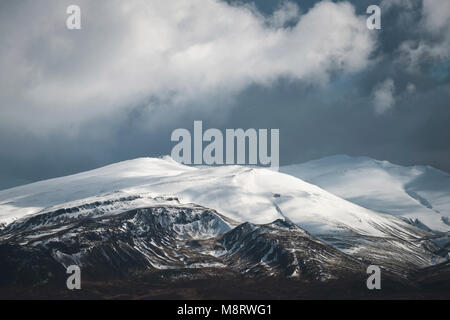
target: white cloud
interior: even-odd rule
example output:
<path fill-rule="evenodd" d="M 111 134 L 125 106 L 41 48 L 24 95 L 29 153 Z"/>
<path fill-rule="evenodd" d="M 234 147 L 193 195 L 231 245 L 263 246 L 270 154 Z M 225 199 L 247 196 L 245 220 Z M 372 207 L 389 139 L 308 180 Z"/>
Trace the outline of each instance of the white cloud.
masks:
<path fill-rule="evenodd" d="M 424 22 L 426 27 L 428 31 L 432 32 L 449 31 L 450 21 L 450 1 L 446 0 L 423 0 L 423 13 L 425 21 Z"/>
<path fill-rule="evenodd" d="M 323 84 L 327 82 L 331 71 L 355 72 L 367 66 L 376 39 L 365 26 L 365 17 L 356 16 L 353 6 L 346 2 L 335 3 L 328 1 L 320 1 L 309 11 L 301 15 L 296 5 L 287 3 L 267 19 L 252 6 L 230 5 L 225 2 L 213 0 L 169 1 L 111 0 L 107 2 L 80 1 L 83 29 L 79 31 L 64 30 L 65 11 L 60 3 L 42 8 L 31 2 L 16 12 L 34 15 L 27 20 L 31 23 L 15 28 L 6 27 L 14 21 L 27 19 L 3 14 L 0 25 L 4 33 L 1 42 L 0 66 L 4 71 L 0 77 L 1 111 L 2 119 L 21 121 L 31 113 L 39 114 L 35 121 L 43 126 L 66 125 L 67 119 L 75 122 L 94 117 L 156 97 L 174 106 L 219 94 L 233 95 L 254 83 L 268 85 L 280 76 Z M 285 28 L 280 27 L 287 22 L 299 20 L 293 27 Z M 42 17 L 39 10 L 46 10 Z"/>
<path fill-rule="evenodd" d="M 422 5 L 421 19 L 417 24 L 417 33 L 420 37 L 420 41 L 409 40 L 402 43 L 400 47 L 401 58 L 404 63 L 408 66 L 410 70 L 415 70 L 420 62 L 427 58 L 445 60 L 450 58 L 450 1 L 446 0 L 423 0 Z"/>
<path fill-rule="evenodd" d="M 300 15 L 300 10 L 297 4 L 292 2 L 283 2 L 281 6 L 275 11 L 269 19 L 269 23 L 270 23 L 275 27 L 282 27 L 289 23 L 297 22 Z"/>
<path fill-rule="evenodd" d="M 374 89 L 372 94 L 373 98 L 373 105 L 375 113 L 379 115 L 383 114 L 390 109 L 395 105 L 395 85 L 392 79 L 389 78 L 384 81 L 378 84 Z"/>
<path fill-rule="evenodd" d="M 434 37 L 438 39 L 437 43 L 432 44 L 428 46 L 428 53 L 436 58 L 446 59 L 450 58 L 450 1 L 446 0 L 423 0 L 423 12 L 425 29 Z"/>

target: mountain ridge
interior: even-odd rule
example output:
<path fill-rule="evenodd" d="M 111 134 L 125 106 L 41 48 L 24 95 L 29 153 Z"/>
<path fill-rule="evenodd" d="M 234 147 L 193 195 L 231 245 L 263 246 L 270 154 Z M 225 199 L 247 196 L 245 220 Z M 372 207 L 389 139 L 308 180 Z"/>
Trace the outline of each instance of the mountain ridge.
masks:
<path fill-rule="evenodd" d="M 382 266 L 385 281 L 399 288 L 412 285 L 420 274 L 424 280 L 440 278 L 446 267 L 428 269 L 444 262 L 447 251 L 432 241 L 437 234 L 417 227 L 397 217 L 367 209 L 290 175 L 266 169 L 237 166 L 213 167 L 189 167 L 176 163 L 170 158 L 140 158 L 78 174 L 0 191 L 0 220 L 8 222 L 0 231 L 0 267 L 1 271 L 0 296 L 3 288 L 7 291 L 17 285 L 45 286 L 64 282 L 66 266 L 73 264 L 80 265 L 88 282 L 126 280 L 136 284 L 137 279 L 150 277 L 167 288 L 175 282 L 181 283 L 217 279 L 227 279 L 232 283 L 238 279 L 291 279 L 288 286 L 298 286 L 297 281 L 309 283 L 334 283 L 338 285 L 358 280 L 361 286 L 365 287 L 366 267 L 371 264 Z M 432 270 L 425 277 L 424 270 Z"/>

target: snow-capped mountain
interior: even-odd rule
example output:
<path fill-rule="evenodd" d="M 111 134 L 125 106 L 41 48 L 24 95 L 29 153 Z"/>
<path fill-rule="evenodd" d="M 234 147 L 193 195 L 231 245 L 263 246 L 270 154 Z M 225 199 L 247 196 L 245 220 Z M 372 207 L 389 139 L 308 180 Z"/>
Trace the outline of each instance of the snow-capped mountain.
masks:
<path fill-rule="evenodd" d="M 337 155 L 316 160 L 301 164 L 282 167 L 281 171 L 314 184 L 338 196 L 372 210 L 397 216 L 402 218 L 415 225 L 424 229 L 445 232 L 450 232 L 450 174 L 444 172 L 428 166 L 416 166 L 406 167 L 365 157 L 351 157 L 344 155 Z"/>
<path fill-rule="evenodd" d="M 178 164 L 169 157 L 161 158 L 142 158 L 123 162 L 86 172 L 0 191 L 0 222 L 4 224 L 0 231 L 0 263 L 4 284 L 36 282 L 43 283 L 65 276 L 65 267 L 76 263 L 91 277 L 138 274 L 145 272 L 164 272 L 161 277 L 175 279 L 193 276 L 193 270 L 201 270 L 203 278 L 226 274 L 234 279 L 241 277 L 280 277 L 314 281 L 329 281 L 333 279 L 364 279 L 366 265 L 379 264 L 391 279 L 402 281 L 422 270 L 446 260 L 447 252 L 430 240 L 438 237 L 435 233 L 417 227 L 395 216 L 378 212 L 351 202 L 296 177 L 267 169 L 238 166 L 210 167 L 191 167 Z"/>
<path fill-rule="evenodd" d="M 409 238 L 423 235 L 420 231 L 394 217 L 369 210 L 330 193 L 316 186 L 289 175 L 265 169 L 232 166 L 197 168 L 181 165 L 168 158 L 161 159 L 145 158 L 123 162 L 87 172 L 31 184 L 7 190 L 0 191 L 0 221 L 6 224 L 18 219 L 38 214 L 61 207 L 74 206 L 87 202 L 93 202 L 94 198 L 106 199 L 119 193 L 129 196 L 138 196 L 149 195 L 150 197 L 141 197 L 130 204 L 118 201 L 116 207 L 107 209 L 114 212 L 152 204 L 154 198 L 160 196 L 177 197 L 181 203 L 193 203 L 213 209 L 238 222 L 249 222 L 259 224 L 270 223 L 278 219 L 287 219 L 315 234 L 355 232 L 362 235 L 383 237 L 395 235 Z"/>

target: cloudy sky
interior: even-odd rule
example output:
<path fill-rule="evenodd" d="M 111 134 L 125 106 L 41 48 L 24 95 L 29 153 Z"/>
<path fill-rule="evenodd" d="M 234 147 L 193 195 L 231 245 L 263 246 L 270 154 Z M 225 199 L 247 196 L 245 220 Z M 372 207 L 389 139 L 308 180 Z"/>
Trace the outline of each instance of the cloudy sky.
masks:
<path fill-rule="evenodd" d="M 0 189 L 38 180 L 83 171 L 107 164 L 137 157 L 171 154 L 170 133 L 177 128 L 192 128 L 194 120 L 203 120 L 205 128 L 280 128 L 280 164 L 296 163 L 336 154 L 362 155 L 406 165 L 427 164 L 450 172 L 450 0 L 361 0 L 335 1 L 303 0 L 292 1 L 262 0 L 254 1 L 178 0 L 168 1 L 146 0 L 37 0 L 0 1 Z M 82 30 L 66 29 L 66 8 L 72 4 L 80 5 Z M 381 6 L 382 30 L 368 30 L 366 8 L 372 4 Z"/>

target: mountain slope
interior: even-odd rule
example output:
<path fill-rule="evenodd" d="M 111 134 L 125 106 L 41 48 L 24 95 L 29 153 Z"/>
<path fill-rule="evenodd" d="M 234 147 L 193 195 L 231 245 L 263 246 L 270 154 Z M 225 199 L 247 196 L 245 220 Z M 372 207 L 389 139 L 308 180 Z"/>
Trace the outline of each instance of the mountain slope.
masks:
<path fill-rule="evenodd" d="M 158 206 L 171 207 L 174 202 L 180 205 L 195 204 L 215 211 L 234 222 L 233 227 L 240 223 L 269 224 L 279 219 L 296 225 L 343 252 L 372 263 L 383 265 L 397 273 L 429 266 L 440 261 L 439 248 L 426 239 L 433 235 L 392 216 L 374 212 L 338 197 L 318 187 L 291 176 L 266 169 L 235 166 L 196 168 L 181 165 L 167 157 L 162 159 L 145 158 L 127 161 L 79 174 L 40 182 L 0 192 L 0 220 L 8 224 L 2 231 L 3 242 L 22 235 L 21 227 L 28 231 L 42 224 L 48 227 L 55 225 L 58 231 L 67 223 L 79 223 L 85 219 L 105 219 L 134 210 Z M 378 254 L 380 245 L 387 254 Z"/>
<path fill-rule="evenodd" d="M 39 182 L 7 190 L 0 191 L 0 222 L 7 223 L 31 215 L 45 212 L 49 206 L 53 210 L 58 207 L 76 206 L 79 200 L 86 202 L 87 198 L 96 196 L 107 197 L 119 192 L 128 196 L 150 195 L 150 198 L 140 196 L 128 207 L 144 206 L 156 196 L 175 196 L 183 203 L 193 203 L 214 209 L 228 217 L 239 222 L 248 222 L 260 224 L 269 223 L 277 219 L 288 219 L 312 233 L 346 233 L 351 231 L 360 234 L 374 236 L 397 236 L 414 238 L 423 236 L 422 232 L 389 215 L 380 214 L 364 208 L 336 196 L 318 187 L 291 176 L 266 169 L 255 169 L 239 166 L 196 168 L 181 165 L 168 158 L 161 159 L 143 158 L 124 162 L 80 174 Z M 116 202 L 119 206 L 123 206 L 125 202 Z"/>
<path fill-rule="evenodd" d="M 213 210 L 195 205 L 179 205 L 176 200 L 156 201 L 153 206 L 112 214 L 72 219 L 62 210 L 51 212 L 11 224 L 0 232 L 0 265 L 2 285 L 30 285 L 41 282 L 52 281 L 54 277 L 62 277 L 65 273 L 65 268 L 75 264 L 82 268 L 84 276 L 92 279 L 122 277 L 145 272 L 154 272 L 160 270 L 178 270 L 201 269 L 204 277 L 217 270 L 223 269 L 252 277 L 280 276 L 322 281 L 364 275 L 365 264 L 348 256 L 315 238 L 297 226 L 281 220 L 266 225 L 242 224 L 234 228 L 236 224 Z"/>
<path fill-rule="evenodd" d="M 450 178 L 449 174 L 427 166 L 419 166 L 405 167 L 364 157 L 351 157 L 342 155 L 315 160 L 302 164 L 281 167 L 281 171 L 314 184 L 338 196 L 372 210 L 400 217 L 415 225 L 424 229 L 450 233 Z"/>

